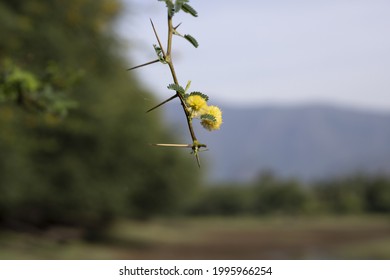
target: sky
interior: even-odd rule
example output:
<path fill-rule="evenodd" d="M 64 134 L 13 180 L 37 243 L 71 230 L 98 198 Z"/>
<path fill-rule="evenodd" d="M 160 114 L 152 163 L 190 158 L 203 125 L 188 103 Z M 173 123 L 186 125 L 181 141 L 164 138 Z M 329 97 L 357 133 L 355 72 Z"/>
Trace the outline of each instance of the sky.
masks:
<path fill-rule="evenodd" d="M 197 19 L 182 12 L 174 16 L 174 24 L 182 23 L 178 31 L 184 34 L 190 34 L 198 40 L 200 48 L 195 48 L 183 39 L 175 37 L 172 54 L 179 80 L 185 86 L 188 80 L 192 81 L 191 90 L 203 92 L 210 97 L 210 103 L 221 103 L 232 106 L 249 106 L 274 104 L 287 105 L 314 103 L 324 103 L 368 110 L 390 112 L 390 1 L 386 0 L 289 0 L 253 0 L 241 1 L 219 0 L 208 1 L 202 0 L 193 0 L 189 2 L 199 13 Z M 165 4 L 156 0 L 123 0 L 126 8 L 118 24 L 117 31 L 129 44 L 129 67 L 156 59 L 152 45 L 157 43 L 153 33 L 149 19 L 152 19 L 161 39 L 165 46 L 167 30 Z M 171 92 L 165 88 L 172 80 L 168 67 L 161 63 L 134 70 L 146 88 L 152 91 L 161 99 L 169 97 Z"/>

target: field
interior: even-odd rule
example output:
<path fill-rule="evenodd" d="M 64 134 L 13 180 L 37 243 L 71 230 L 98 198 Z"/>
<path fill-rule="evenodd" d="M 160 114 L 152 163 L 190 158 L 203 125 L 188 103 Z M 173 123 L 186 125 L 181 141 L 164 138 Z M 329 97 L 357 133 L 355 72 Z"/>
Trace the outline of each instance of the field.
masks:
<path fill-rule="evenodd" d="M 79 239 L 80 233 L 77 229 L 61 228 L 54 228 L 46 232 L 26 233 L 18 233 L 7 231 L 0 231 L 0 259 L 390 259 L 390 217 L 365 216 L 363 217 L 289 217 L 276 217 L 258 218 L 248 217 L 226 218 L 215 217 L 209 218 L 174 219 L 162 219 L 145 222 L 123 221 L 118 223 L 111 229 L 100 242 L 86 242 Z"/>

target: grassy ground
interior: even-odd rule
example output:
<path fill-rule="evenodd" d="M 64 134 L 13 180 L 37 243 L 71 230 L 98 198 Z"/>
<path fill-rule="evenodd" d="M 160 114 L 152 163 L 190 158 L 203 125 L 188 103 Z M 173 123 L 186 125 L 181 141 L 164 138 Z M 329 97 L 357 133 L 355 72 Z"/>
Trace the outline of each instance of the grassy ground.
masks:
<path fill-rule="evenodd" d="M 252 218 L 245 217 L 229 218 L 203 218 L 160 220 L 149 222 L 122 221 L 114 226 L 108 233 L 104 240 L 96 243 L 90 243 L 80 240 L 77 230 L 58 228 L 42 233 L 31 234 L 10 232 L 0 232 L 0 259 L 390 259 L 390 217 L 367 217 L 338 217 L 288 218 L 284 217 Z"/>

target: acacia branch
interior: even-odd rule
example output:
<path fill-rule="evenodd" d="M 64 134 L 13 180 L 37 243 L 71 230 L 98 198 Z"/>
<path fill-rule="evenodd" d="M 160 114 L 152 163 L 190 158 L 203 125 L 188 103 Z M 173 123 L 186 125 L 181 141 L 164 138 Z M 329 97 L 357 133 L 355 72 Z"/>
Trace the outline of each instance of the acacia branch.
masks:
<path fill-rule="evenodd" d="M 132 70 L 158 62 L 162 62 L 168 64 L 174 84 L 180 86 L 176 73 L 174 65 L 171 54 L 172 54 L 172 43 L 173 35 L 177 34 L 176 30 L 180 25 L 180 24 L 175 27 L 173 26 L 172 21 L 173 14 L 168 11 L 168 30 L 167 47 L 165 52 L 159 37 L 152 20 L 150 19 L 151 24 L 161 52 L 161 57 L 159 54 L 159 59 L 130 68 L 127 70 Z M 192 144 L 181 144 L 177 145 L 171 144 L 156 144 L 156 146 L 160 146 L 169 147 L 175 146 L 186 147 L 191 148 L 196 158 L 198 166 L 200 167 L 199 150 L 201 148 L 206 148 L 206 145 L 199 143 L 196 136 L 193 128 L 191 112 L 188 108 L 186 102 L 184 98 L 184 94 L 176 90 L 176 94 L 150 109 L 147 112 L 151 111 L 176 98 L 179 98 L 182 108 L 186 117 L 187 126 L 191 136 Z"/>

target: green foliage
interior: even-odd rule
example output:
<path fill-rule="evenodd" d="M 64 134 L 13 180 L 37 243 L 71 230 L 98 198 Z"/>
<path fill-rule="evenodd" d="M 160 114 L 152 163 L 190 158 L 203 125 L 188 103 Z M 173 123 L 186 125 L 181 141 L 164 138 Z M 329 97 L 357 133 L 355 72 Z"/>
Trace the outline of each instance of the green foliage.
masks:
<path fill-rule="evenodd" d="M 185 3 L 183 3 L 182 7 L 181 7 L 183 11 L 190 14 L 195 17 L 199 16 L 198 15 L 197 11 L 191 6 L 189 4 Z"/>
<path fill-rule="evenodd" d="M 185 33 L 184 38 L 188 41 L 196 48 L 200 45 L 199 44 L 195 38 L 188 34 L 186 34 Z"/>
<path fill-rule="evenodd" d="M 175 13 L 175 6 L 173 2 L 171 1 L 173 0 L 158 0 L 158 1 L 167 3 L 166 4 L 166 5 L 168 12 L 169 16 L 172 17 Z"/>
<path fill-rule="evenodd" d="M 185 91 L 186 93 L 189 89 L 191 85 L 191 81 L 188 81 L 186 85 Z"/>
<path fill-rule="evenodd" d="M 158 114 L 145 114 L 145 99 L 154 100 L 125 69 L 120 44 L 110 31 L 111 24 L 120 9 L 119 1 L 109 0 L 30 1 L 11 0 L 0 3 L 0 32 L 7 40 L 0 40 L 0 61 L 10 60 L 14 62 L 14 72 L 10 77 L 3 74 L 2 79 L 13 78 L 2 86 L 2 95 L 10 98 L 17 87 L 22 87 L 31 99 L 35 99 L 35 94 L 39 94 L 39 101 L 45 100 L 50 108 L 63 107 L 69 108 L 69 104 L 60 104 L 68 99 L 57 99 L 61 89 L 67 89 L 65 95 L 79 104 L 64 121 L 51 115 L 26 113 L 4 101 L 0 105 L 0 225 L 15 227 L 45 227 L 55 224 L 75 225 L 89 229 L 89 233 L 97 233 L 117 217 L 147 217 L 172 213 L 178 210 L 196 184 L 196 179 L 191 170 L 192 164 L 184 160 L 177 150 L 159 150 L 147 144 L 158 140 L 173 141 L 167 134 Z"/>
<path fill-rule="evenodd" d="M 215 116 L 214 116 L 210 114 L 202 114 L 200 117 L 201 120 L 209 120 L 215 122 L 216 120 Z"/>
<path fill-rule="evenodd" d="M 18 91 L 22 91 L 33 92 L 37 90 L 40 86 L 39 82 L 35 76 L 31 73 L 27 71 L 22 70 L 8 62 L 3 66 L 3 72 L 1 76 L 0 89 L 1 89 L 0 93 L 6 98 L 10 98 L 12 100 L 17 100 Z"/>
<path fill-rule="evenodd" d="M 312 183 L 307 185 L 295 180 L 283 180 L 266 171 L 255 183 L 244 185 L 235 185 L 229 184 L 206 188 L 197 196 L 188 210 L 189 214 L 204 215 L 303 215 L 335 214 L 339 215 L 376 214 L 390 214 L 390 178 L 383 176 L 372 176 L 359 174 Z"/>
<path fill-rule="evenodd" d="M 366 204 L 369 211 L 379 213 L 390 213 L 390 180 L 383 177 L 376 178 L 372 178 L 367 184 L 366 197 Z"/>
<path fill-rule="evenodd" d="M 274 179 L 262 179 L 255 185 L 253 200 L 254 198 L 253 207 L 253 212 L 260 214 L 285 214 L 289 215 L 294 214 L 301 214 L 306 212 L 308 197 L 307 193 L 301 188 L 297 182 L 288 180 L 286 181 L 277 181 Z"/>
<path fill-rule="evenodd" d="M 163 56 L 162 49 L 158 46 L 154 44 L 153 46 L 159 61 L 162 63 L 166 64 L 166 62 Z"/>
<path fill-rule="evenodd" d="M 173 90 L 180 93 L 182 95 L 186 94 L 185 93 L 185 91 L 183 87 L 177 84 L 169 84 L 167 87 L 168 89 Z"/>
<path fill-rule="evenodd" d="M 59 86 L 57 76 L 58 71 L 53 64 L 49 65 L 44 77 L 40 78 L 40 79 L 30 71 L 24 70 L 17 66 L 9 60 L 6 60 L 3 64 L 0 75 L 0 103 L 8 102 L 12 102 L 26 109 L 39 112 L 47 112 L 62 117 L 66 115 L 68 110 L 76 107 L 76 103 L 72 100 L 68 98 L 64 92 L 70 85 L 70 83 Z M 76 80 L 73 79 L 71 83 Z"/>
<path fill-rule="evenodd" d="M 186 3 L 190 1 L 188 0 L 176 0 L 175 3 L 175 7 L 174 5 L 175 11 L 176 13 L 180 11 L 184 3 Z"/>
<path fill-rule="evenodd" d="M 196 92 L 192 92 L 188 95 L 190 96 L 191 95 L 197 95 L 201 97 L 206 101 L 210 100 L 208 99 L 210 98 L 206 95 L 200 92 L 194 91 Z"/>
<path fill-rule="evenodd" d="M 327 202 L 326 205 L 329 211 L 342 214 L 347 213 L 390 213 L 390 179 L 383 176 L 365 176 L 361 174 L 335 180 L 331 180 L 319 183 L 315 191 L 319 199 Z"/>
<path fill-rule="evenodd" d="M 328 202 L 322 207 L 327 211 L 339 214 L 354 213 L 360 213 L 364 212 L 366 208 L 365 201 L 365 196 L 364 189 L 363 185 L 358 181 L 361 179 L 355 178 L 342 178 L 344 179 L 320 182 L 316 190 L 317 195 L 320 200 Z"/>
<path fill-rule="evenodd" d="M 189 0 L 177 0 L 174 2 L 171 0 L 157 0 L 163 3 L 164 1 L 168 10 L 169 16 L 171 17 L 176 13 L 180 12 L 180 10 L 182 10 L 187 13 L 191 14 L 192 16 L 197 17 L 198 15 L 197 11 L 192 7 L 188 4 Z"/>
<path fill-rule="evenodd" d="M 236 186 L 227 184 L 227 185 L 216 186 L 209 189 L 205 189 L 196 196 L 192 206 L 188 209 L 188 213 L 192 215 L 212 215 L 229 216 L 240 215 L 249 213 L 251 206 L 251 190 L 245 186 L 241 188 Z"/>

